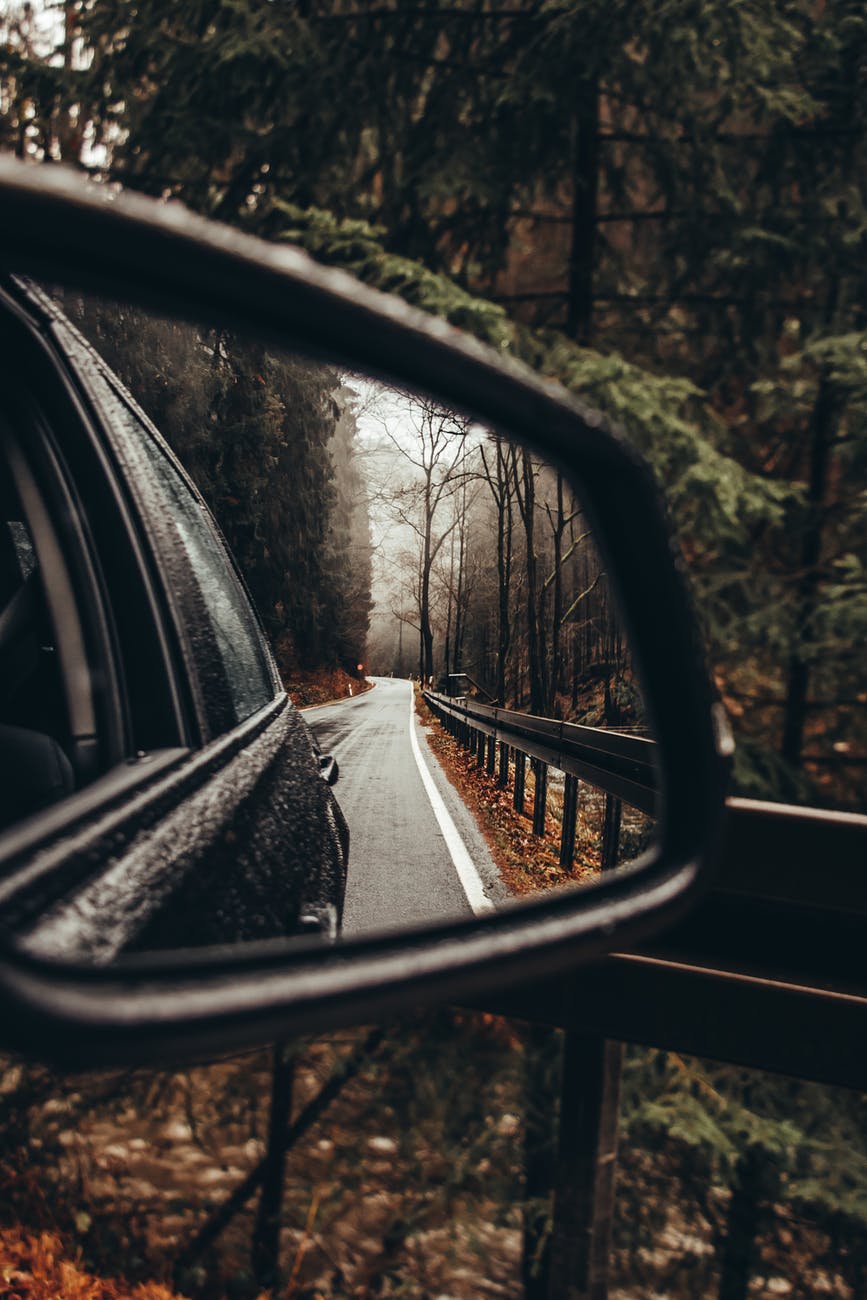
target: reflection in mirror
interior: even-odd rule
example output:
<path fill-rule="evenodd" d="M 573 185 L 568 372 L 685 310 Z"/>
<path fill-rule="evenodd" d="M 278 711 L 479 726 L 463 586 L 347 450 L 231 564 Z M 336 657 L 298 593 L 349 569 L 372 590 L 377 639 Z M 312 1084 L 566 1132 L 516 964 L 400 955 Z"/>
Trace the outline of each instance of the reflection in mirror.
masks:
<path fill-rule="evenodd" d="M 49 794 L 41 787 L 6 818 L 7 837 L 52 815 L 84 790 L 126 816 L 149 763 L 184 766 L 181 747 L 229 748 L 182 795 L 168 794 L 160 820 L 132 826 L 94 869 L 94 851 L 60 870 L 8 876 L 0 892 L 0 917 L 25 947 L 42 955 L 108 961 L 133 953 L 265 939 L 310 943 L 482 915 L 530 894 L 583 885 L 636 859 L 652 840 L 656 781 L 651 737 L 621 614 L 580 497 L 580 485 L 507 436 L 429 398 L 217 328 L 187 325 L 76 293 L 53 290 L 65 316 L 53 325 L 57 345 L 91 409 L 89 431 L 46 397 L 42 413 L 61 452 L 75 526 L 51 513 L 58 494 L 38 454 L 21 452 L 33 430 L 10 418 L 3 454 L 3 544 L 8 554 L 5 608 L 29 588 L 26 636 L 39 650 L 6 692 L 0 730 L 4 744 L 39 746 L 63 768 L 64 780 Z M 252 595 L 280 678 L 295 704 L 276 729 L 255 724 L 280 690 L 246 595 Z M 134 510 L 108 508 L 86 440 L 109 448 L 120 492 Z M 202 494 L 244 576 L 240 579 L 189 484 L 153 434 L 158 430 Z M 96 629 L 77 547 L 86 549 L 104 615 Z M 149 594 L 136 550 L 135 529 L 148 550 Z M 77 716 L 96 718 L 96 737 L 82 735 Z M 103 359 L 77 348 L 77 329 Z M 39 290 L 18 286 L 37 311 Z"/>

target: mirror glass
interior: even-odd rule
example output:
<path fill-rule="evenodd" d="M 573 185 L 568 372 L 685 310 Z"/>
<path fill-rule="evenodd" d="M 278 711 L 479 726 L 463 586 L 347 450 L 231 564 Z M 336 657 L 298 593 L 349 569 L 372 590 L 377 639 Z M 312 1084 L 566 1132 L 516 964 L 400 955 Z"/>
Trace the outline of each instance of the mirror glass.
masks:
<path fill-rule="evenodd" d="M 40 955 L 105 962 L 144 952 L 269 939 L 308 944 L 483 915 L 544 891 L 579 888 L 636 860 L 652 840 L 655 802 L 654 747 L 624 624 L 575 479 L 474 416 L 341 364 L 309 359 L 220 327 L 187 324 L 74 291 L 44 290 L 18 279 L 8 293 L 37 321 L 50 314 L 51 368 L 19 321 L 2 325 L 21 364 L 3 419 L 3 694 L 0 740 L 20 778 L 2 813 L 6 875 L 0 894 L 0 918 L 18 942 Z M 89 797 L 81 829 L 36 852 L 27 846 Z M 164 782 L 163 810 L 136 821 L 136 803 Z M 279 678 L 295 707 L 270 724 Z M 99 814 L 115 847 L 92 835 Z M 179 800 L 176 773 L 192 772 Z"/>

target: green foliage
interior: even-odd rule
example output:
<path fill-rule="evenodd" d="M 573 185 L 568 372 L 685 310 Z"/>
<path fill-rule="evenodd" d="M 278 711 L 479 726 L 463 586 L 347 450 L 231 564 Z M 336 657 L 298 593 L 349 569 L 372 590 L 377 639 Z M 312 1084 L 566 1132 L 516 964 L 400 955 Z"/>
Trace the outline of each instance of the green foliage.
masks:
<path fill-rule="evenodd" d="M 327 212 L 304 212 L 277 202 L 274 213 L 283 213 L 289 224 L 280 229 L 271 218 L 271 236 L 292 241 L 327 264 L 343 268 L 381 291 L 398 294 L 411 304 L 448 321 L 560 383 L 622 427 L 651 460 L 667 493 L 673 523 L 684 536 L 718 545 L 747 545 L 751 526 L 783 526 L 787 509 L 798 497 L 789 486 L 766 481 L 717 449 L 713 437 L 719 437 L 719 419 L 702 404 L 703 393 L 687 379 L 659 376 L 618 356 L 582 348 L 558 332 L 534 330 L 508 318 L 502 308 L 472 295 L 445 276 L 385 251 L 382 231 L 358 221 L 339 221 Z"/>
<path fill-rule="evenodd" d="M 299 245 L 325 263 L 344 269 L 382 292 L 396 294 L 423 310 L 440 317 L 503 351 L 514 348 L 515 328 L 502 308 L 467 292 L 445 275 L 435 273 L 416 261 L 388 252 L 383 242 L 384 230 L 362 221 L 337 219 L 333 214 L 316 209 L 304 210 L 277 200 L 268 219 L 269 236 Z"/>
<path fill-rule="evenodd" d="M 860 1232 L 867 1223 L 867 1147 L 864 1124 L 867 1100 L 858 1094 L 656 1051 L 633 1049 L 628 1053 L 623 1082 L 621 1129 L 623 1142 L 656 1151 L 687 1148 L 701 1159 L 710 1177 L 731 1184 L 744 1151 L 758 1148 L 779 1180 L 778 1198 L 828 1221 L 838 1214 L 858 1223 Z"/>

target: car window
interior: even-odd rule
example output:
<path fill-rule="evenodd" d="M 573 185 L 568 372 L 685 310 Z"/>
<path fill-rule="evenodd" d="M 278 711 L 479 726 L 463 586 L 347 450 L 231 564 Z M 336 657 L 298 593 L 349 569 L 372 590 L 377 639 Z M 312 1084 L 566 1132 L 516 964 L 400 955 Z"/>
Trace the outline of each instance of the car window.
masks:
<path fill-rule="evenodd" d="M 127 427 L 138 438 L 152 470 L 156 489 L 165 503 L 167 514 L 183 547 L 207 608 L 232 701 L 235 721 L 242 721 L 268 702 L 274 693 L 265 649 L 255 616 L 224 549 L 204 509 L 194 497 L 163 451 L 140 425 L 133 412 L 127 408 Z"/>
<path fill-rule="evenodd" d="M 255 612 L 210 514 L 190 486 L 159 435 L 100 357 L 80 353 L 81 338 L 67 322 L 58 322 L 58 335 L 66 343 L 73 339 L 80 373 L 98 404 L 103 427 L 119 459 L 127 488 L 134 493 L 152 546 L 158 551 L 163 582 L 173 603 L 210 732 L 219 733 L 246 719 L 273 699 L 277 687 L 268 650 Z"/>

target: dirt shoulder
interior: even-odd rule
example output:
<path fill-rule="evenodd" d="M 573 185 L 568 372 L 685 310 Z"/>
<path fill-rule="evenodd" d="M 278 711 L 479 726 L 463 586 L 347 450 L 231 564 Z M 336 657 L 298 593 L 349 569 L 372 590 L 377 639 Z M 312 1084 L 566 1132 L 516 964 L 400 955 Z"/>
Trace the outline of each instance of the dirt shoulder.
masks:
<path fill-rule="evenodd" d="M 372 688 L 373 683 L 366 679 L 353 676 L 342 669 L 319 669 L 309 672 L 296 671 L 289 674 L 284 674 L 284 686 L 297 707 L 302 708 L 321 705 L 360 694 Z"/>
<path fill-rule="evenodd" d="M 526 768 L 525 814 L 513 808 L 514 765 L 510 763 L 508 786 L 499 787 L 497 779 L 478 767 L 476 757 L 464 749 L 441 725 L 421 695 L 416 693 L 416 709 L 420 720 L 427 729 L 427 740 L 446 775 L 474 816 L 506 885 L 516 895 L 589 882 L 598 874 L 600 859 L 596 809 L 590 807 L 579 811 L 576 832 L 576 860 L 571 872 L 560 866 L 558 848 L 562 822 L 562 801 L 556 786 L 549 790 L 546 805 L 546 834 L 543 839 L 532 834 L 532 810 L 536 787 L 530 763 Z"/>

